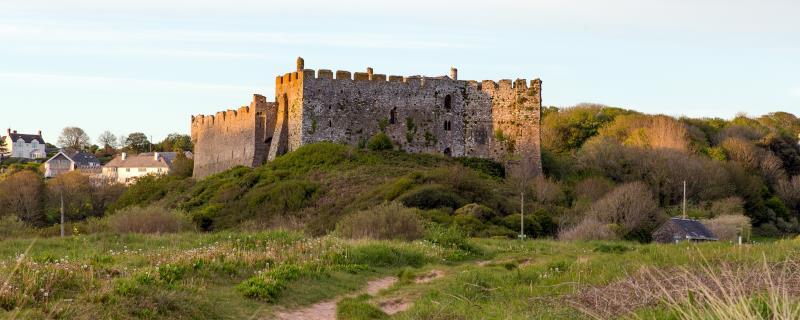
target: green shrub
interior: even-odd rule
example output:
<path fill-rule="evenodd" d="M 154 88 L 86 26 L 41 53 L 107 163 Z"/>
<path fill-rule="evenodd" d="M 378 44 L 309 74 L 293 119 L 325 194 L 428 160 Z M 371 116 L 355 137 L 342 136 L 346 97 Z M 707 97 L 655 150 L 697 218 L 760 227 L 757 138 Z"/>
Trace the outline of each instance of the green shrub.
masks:
<path fill-rule="evenodd" d="M 374 151 L 389 150 L 393 149 L 393 144 L 390 138 L 384 132 L 380 132 L 369 139 L 367 146 L 369 149 Z"/>
<path fill-rule="evenodd" d="M 336 228 L 336 233 L 344 237 L 359 239 L 363 238 L 378 239 L 394 239 L 413 240 L 421 238 L 423 233 L 423 227 L 420 220 L 418 209 L 406 208 L 402 204 L 395 202 L 389 202 L 381 204 L 370 209 L 357 212 L 346 217 L 339 221 Z"/>
<path fill-rule="evenodd" d="M 119 233 L 166 233 L 177 232 L 191 229 L 187 219 L 184 213 L 167 209 L 157 206 L 150 206 L 148 207 L 132 207 L 121 210 L 112 215 L 107 217 L 109 229 Z"/>
<path fill-rule="evenodd" d="M 421 212 L 422 217 L 432 222 L 440 224 L 446 225 L 450 224 L 453 220 L 452 213 L 451 209 L 447 208 L 439 208 L 433 209 L 425 210 Z"/>
<path fill-rule="evenodd" d="M 469 235 L 474 237 L 479 232 L 485 229 L 485 226 L 483 222 L 474 216 L 469 214 L 459 214 L 454 217 L 453 222 L 457 225 Z"/>
<path fill-rule="evenodd" d="M 464 205 L 468 202 L 451 189 L 442 185 L 425 185 L 413 189 L 407 192 L 398 198 L 398 200 L 408 207 L 414 207 L 422 209 L 432 209 L 444 207 L 455 209 Z"/>
<path fill-rule="evenodd" d="M 508 228 L 503 226 L 493 225 L 489 225 L 483 230 L 477 233 L 477 236 L 483 237 L 504 238 L 513 238 L 517 237 L 518 233 Z"/>
<path fill-rule="evenodd" d="M 496 215 L 495 211 L 490 208 L 480 204 L 472 203 L 464 206 L 456 210 L 455 213 L 457 215 L 469 215 L 474 217 L 482 221 L 488 221 L 495 217 Z"/>
<path fill-rule="evenodd" d="M 193 184 L 192 179 L 188 179 L 175 176 L 149 176 L 139 177 L 134 184 L 130 185 L 114 204 L 109 207 L 108 212 L 114 212 L 129 206 L 142 205 L 148 205 L 163 199 L 170 193 L 180 193 L 190 188 Z"/>
<path fill-rule="evenodd" d="M 464 166 L 472 169 L 492 177 L 499 178 L 505 178 L 505 167 L 501 164 L 490 159 L 479 158 L 471 157 L 460 157 L 456 159 Z"/>
<path fill-rule="evenodd" d="M 237 289 L 246 297 L 260 299 L 266 301 L 275 301 L 283 290 L 285 290 L 290 282 L 305 277 L 317 275 L 326 272 L 324 267 L 317 265 L 307 265 L 283 264 L 248 279 L 237 285 Z"/>
<path fill-rule="evenodd" d="M 430 242 L 443 247 L 463 250 L 468 251 L 473 251 L 474 248 L 468 243 L 465 233 L 455 225 L 445 226 L 435 223 L 431 223 L 426 229 L 425 239 Z"/>

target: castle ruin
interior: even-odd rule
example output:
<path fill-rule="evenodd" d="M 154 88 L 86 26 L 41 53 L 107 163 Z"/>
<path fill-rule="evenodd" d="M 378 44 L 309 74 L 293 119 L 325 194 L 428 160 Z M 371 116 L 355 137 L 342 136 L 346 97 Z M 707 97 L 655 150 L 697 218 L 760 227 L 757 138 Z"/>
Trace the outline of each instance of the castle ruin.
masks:
<path fill-rule="evenodd" d="M 275 102 L 268 102 L 264 96 L 254 95 L 251 105 L 210 115 L 191 116 L 191 136 L 195 146 L 194 175 L 198 179 L 239 165 L 255 167 L 307 144 L 322 141 L 330 141 L 355 145 L 362 144 L 380 131 L 385 132 L 399 148 L 407 152 L 440 154 L 456 157 L 466 156 L 492 159 L 505 165 L 509 175 L 527 177 L 541 174 L 540 132 L 541 98 L 541 82 L 538 78 L 527 83 L 525 79 L 476 82 L 458 80 L 456 68 L 452 68 L 449 76 L 431 77 L 414 76 L 406 77 L 375 74 L 371 67 L 364 72 L 358 72 L 305 69 L 303 58 L 297 58 L 297 71 L 276 77 Z"/>

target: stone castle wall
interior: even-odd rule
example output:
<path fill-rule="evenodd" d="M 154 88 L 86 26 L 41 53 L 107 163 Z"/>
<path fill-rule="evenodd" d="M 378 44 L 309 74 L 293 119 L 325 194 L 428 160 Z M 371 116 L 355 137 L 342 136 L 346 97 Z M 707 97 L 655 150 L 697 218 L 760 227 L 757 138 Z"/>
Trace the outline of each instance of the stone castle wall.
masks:
<path fill-rule="evenodd" d="M 253 123 L 254 136 L 262 137 L 267 149 L 264 156 L 269 160 L 307 144 L 320 141 L 332 141 L 355 145 L 363 143 L 382 130 L 404 151 L 489 158 L 505 164 L 512 175 L 527 177 L 541 174 L 540 140 L 541 80 L 532 80 L 529 86 L 525 80 L 477 81 L 457 81 L 457 71 L 453 68 L 449 77 L 404 77 L 375 74 L 371 68 L 364 72 L 332 71 L 324 69 L 318 71 L 305 69 L 302 59 L 298 59 L 297 71 L 276 77 L 276 101 L 270 112 L 263 112 L 265 119 L 246 123 Z M 195 157 L 196 176 L 202 177 L 205 172 L 216 172 L 228 165 L 247 161 L 223 161 L 211 162 L 215 157 Z M 196 148 L 196 153 L 209 152 L 217 154 L 228 152 L 224 147 L 201 150 Z M 230 143 L 239 139 L 238 134 L 222 138 Z M 258 123 L 264 127 L 263 133 L 255 132 Z M 208 164 L 212 164 L 209 170 L 201 169 Z M 261 163 L 255 158 L 254 165 Z"/>
<path fill-rule="evenodd" d="M 241 107 L 237 110 L 228 110 L 207 116 L 201 115 L 192 117 L 191 126 L 191 135 L 194 146 L 194 176 L 200 178 L 229 169 L 235 166 L 256 166 L 261 164 L 265 161 L 271 135 L 266 133 L 270 126 L 267 119 L 275 119 L 275 104 L 267 102 L 265 97 L 255 94 L 250 106 Z M 274 128 L 274 123 L 270 128 Z"/>

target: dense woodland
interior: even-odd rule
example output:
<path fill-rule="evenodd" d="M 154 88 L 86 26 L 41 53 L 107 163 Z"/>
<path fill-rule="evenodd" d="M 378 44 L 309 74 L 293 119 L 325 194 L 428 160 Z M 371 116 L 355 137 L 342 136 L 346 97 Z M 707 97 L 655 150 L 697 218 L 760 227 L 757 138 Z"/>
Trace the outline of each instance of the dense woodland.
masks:
<path fill-rule="evenodd" d="M 138 208 L 155 207 L 181 215 L 197 230 L 288 228 L 301 229 L 315 235 L 334 231 L 344 235 L 368 228 L 362 226 L 388 225 L 405 231 L 366 235 L 372 237 L 413 237 L 421 235 L 421 228 L 453 227 L 473 236 L 516 238 L 522 220 L 528 237 L 557 237 L 563 239 L 621 239 L 649 241 L 652 230 L 670 216 L 680 215 L 684 180 L 686 184 L 689 217 L 702 220 L 724 239 L 753 235 L 772 238 L 800 233 L 800 118 L 782 111 L 758 117 L 740 115 L 730 120 L 714 118 L 677 118 L 661 115 L 649 115 L 614 107 L 587 104 L 561 109 L 550 107 L 543 110 L 542 137 L 544 176 L 532 180 L 522 188 L 495 163 L 479 159 L 407 154 L 395 148 L 385 135 L 378 135 L 361 147 L 324 143 L 306 146 L 259 168 L 235 168 L 196 182 L 188 169 L 172 176 L 146 178 L 131 187 L 89 183 L 87 178 L 75 173 L 45 181 L 36 165 L 11 165 L 0 177 L 0 216 L 4 224 L 21 223 L 47 231 L 56 222 L 61 193 L 65 195 L 68 218 L 76 229 L 105 230 L 104 219 Z M 524 193 L 525 218 L 520 217 L 520 194 Z"/>

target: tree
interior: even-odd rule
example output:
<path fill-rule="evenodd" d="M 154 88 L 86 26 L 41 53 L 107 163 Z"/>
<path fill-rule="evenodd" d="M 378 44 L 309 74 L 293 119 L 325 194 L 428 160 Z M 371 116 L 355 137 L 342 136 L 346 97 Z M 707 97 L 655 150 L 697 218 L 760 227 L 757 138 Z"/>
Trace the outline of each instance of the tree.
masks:
<path fill-rule="evenodd" d="M 139 152 L 137 153 L 145 152 L 149 151 L 151 147 L 151 144 L 147 137 L 144 133 L 139 132 L 135 132 L 128 135 L 128 136 L 125 140 L 125 149 L 134 152 Z"/>
<path fill-rule="evenodd" d="M 40 176 L 29 170 L 22 170 L 12 174 L 0 182 L 0 216 L 12 214 L 17 216 L 20 220 L 29 224 L 39 226 L 44 225 L 45 221 L 42 208 L 44 192 L 44 183 Z"/>
<path fill-rule="evenodd" d="M 114 149 L 117 144 L 117 138 L 114 134 L 107 130 L 100 134 L 97 141 L 101 147 L 107 150 L 112 149 Z"/>
<path fill-rule="evenodd" d="M 84 130 L 78 127 L 67 127 L 62 130 L 62 132 L 58 140 L 59 147 L 75 150 L 83 150 L 90 145 L 90 139 Z"/>
<path fill-rule="evenodd" d="M 91 210 L 91 201 L 90 194 L 91 184 L 87 176 L 77 171 L 73 171 L 59 175 L 47 182 L 47 190 L 50 212 L 58 211 L 60 207 L 61 197 L 63 196 L 66 217 L 71 221 L 74 220 L 84 219 Z"/>
<path fill-rule="evenodd" d="M 100 183 L 93 181 L 87 176 L 77 171 L 73 171 L 56 176 L 47 182 L 48 200 L 49 212 L 57 212 L 60 207 L 61 196 L 63 195 L 66 215 L 70 221 L 85 219 L 92 216 L 97 217 L 101 216 L 105 213 L 105 209 L 112 203 L 116 201 L 125 189 L 124 185 L 109 183 Z"/>
<path fill-rule="evenodd" d="M 172 168 L 170 171 L 170 175 L 181 177 L 191 177 L 193 173 L 193 168 L 194 164 L 193 159 L 187 158 L 183 152 L 178 152 L 178 153 L 172 164 Z"/>
<path fill-rule="evenodd" d="M 174 152 L 193 151 L 193 145 L 191 141 L 191 137 L 188 135 L 176 133 L 171 133 L 163 140 L 158 145 L 158 150 L 165 152 Z"/>

